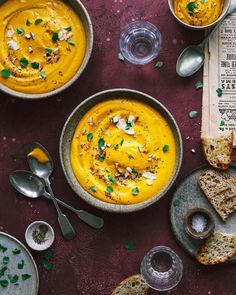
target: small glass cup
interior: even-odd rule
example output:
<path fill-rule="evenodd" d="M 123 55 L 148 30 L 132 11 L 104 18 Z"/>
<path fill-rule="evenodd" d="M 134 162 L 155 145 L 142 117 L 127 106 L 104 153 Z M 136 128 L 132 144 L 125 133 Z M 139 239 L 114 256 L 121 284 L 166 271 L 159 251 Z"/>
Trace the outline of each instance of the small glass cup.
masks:
<path fill-rule="evenodd" d="M 183 274 L 183 265 L 181 260 L 177 254 L 172 250 L 168 247 L 163 246 L 159 246 L 152 249 L 146 254 L 141 263 L 141 274 L 146 282 L 152 289 L 160 291 L 165 291 L 170 290 L 177 286 L 181 279 Z"/>
<path fill-rule="evenodd" d="M 146 21 L 136 21 L 127 25 L 124 30 L 121 34 L 120 39 L 120 49 L 121 53 L 125 59 L 129 62 L 133 64 L 140 65 L 146 64 L 156 58 L 160 51 L 162 43 L 162 37 L 160 31 L 152 24 Z"/>

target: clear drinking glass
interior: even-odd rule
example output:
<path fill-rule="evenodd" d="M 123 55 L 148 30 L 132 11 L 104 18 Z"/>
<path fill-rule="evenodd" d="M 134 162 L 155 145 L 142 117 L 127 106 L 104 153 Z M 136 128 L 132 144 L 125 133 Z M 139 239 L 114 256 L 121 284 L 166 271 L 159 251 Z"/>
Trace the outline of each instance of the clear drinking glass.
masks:
<path fill-rule="evenodd" d="M 175 287 L 180 281 L 182 277 L 183 273 L 183 265 L 181 260 L 177 254 L 172 250 L 168 247 L 163 246 L 159 246 L 152 249 L 146 254 L 141 263 L 141 274 L 148 285 L 153 289 L 160 291 L 166 291 L 171 289 Z"/>
<path fill-rule="evenodd" d="M 124 30 L 121 34 L 120 39 L 120 50 L 124 58 L 131 63 L 136 64 L 142 65 L 147 63 L 151 61 L 156 58 L 160 51 L 162 43 L 162 37 L 160 31 L 152 24 L 146 21 L 136 21 L 127 25 Z"/>

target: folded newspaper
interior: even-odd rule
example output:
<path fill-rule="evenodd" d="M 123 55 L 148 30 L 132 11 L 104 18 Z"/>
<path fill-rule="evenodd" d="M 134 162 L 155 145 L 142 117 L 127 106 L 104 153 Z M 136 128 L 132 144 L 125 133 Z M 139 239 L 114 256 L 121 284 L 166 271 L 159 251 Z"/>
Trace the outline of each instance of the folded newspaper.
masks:
<path fill-rule="evenodd" d="M 206 57 L 204 66 L 203 89 L 202 114 L 202 137 L 214 136 L 222 132 L 234 130 L 234 134 L 236 131 L 236 11 L 231 16 L 227 18 L 209 40 L 209 44 L 205 50 Z M 234 136 L 234 146 L 236 146 L 236 136 Z"/>

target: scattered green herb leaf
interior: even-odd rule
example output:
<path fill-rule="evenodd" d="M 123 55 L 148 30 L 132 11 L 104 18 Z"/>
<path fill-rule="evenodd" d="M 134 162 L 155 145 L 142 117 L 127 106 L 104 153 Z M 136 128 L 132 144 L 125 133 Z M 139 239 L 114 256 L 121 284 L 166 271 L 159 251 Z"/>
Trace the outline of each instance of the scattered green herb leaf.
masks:
<path fill-rule="evenodd" d="M 194 13 L 194 9 L 198 8 L 198 5 L 194 2 L 192 1 L 187 4 L 188 13 L 189 15 L 193 15 Z"/>
<path fill-rule="evenodd" d="M 198 112 L 196 111 L 191 111 L 189 114 L 189 118 L 192 119 L 199 117 L 198 116 Z"/>
<path fill-rule="evenodd" d="M 29 19 L 26 20 L 26 25 L 29 26 L 31 25 L 31 21 L 30 23 Z"/>
<path fill-rule="evenodd" d="M 113 177 L 112 175 L 108 175 L 108 180 L 113 184 L 117 184 L 117 182 Z"/>
<path fill-rule="evenodd" d="M 64 29 L 68 32 L 71 32 L 72 31 L 72 27 L 71 26 Z"/>
<path fill-rule="evenodd" d="M 37 18 L 35 21 L 35 25 L 36 25 L 40 24 L 43 20 L 41 18 Z"/>
<path fill-rule="evenodd" d="M 140 191 L 138 187 L 136 187 L 132 189 L 132 195 L 136 196 L 137 195 L 138 195 Z"/>
<path fill-rule="evenodd" d="M 132 128 L 132 124 L 128 122 L 126 124 L 125 130 L 130 130 L 128 129 Z"/>
<path fill-rule="evenodd" d="M 112 186 L 108 186 L 107 185 L 106 190 L 108 193 L 112 193 L 113 191 L 113 187 Z"/>
<path fill-rule="evenodd" d="M 53 266 L 53 264 L 51 262 L 47 261 L 42 261 L 42 263 L 41 263 L 44 268 L 44 269 L 49 270 L 51 270 Z"/>
<path fill-rule="evenodd" d="M 43 258 L 46 260 L 48 260 L 52 258 L 53 256 L 53 251 L 50 249 L 49 249 L 45 251 L 43 255 Z"/>
<path fill-rule="evenodd" d="M 223 120 L 220 121 L 220 126 L 224 126 L 225 125 L 225 121 Z"/>
<path fill-rule="evenodd" d="M 38 62 L 34 62 L 32 63 L 31 64 L 32 68 L 35 69 L 39 69 L 39 63 Z"/>
<path fill-rule="evenodd" d="M 52 49 L 50 48 L 46 48 L 45 51 L 46 49 L 46 53 L 51 54 L 52 53 Z"/>
<path fill-rule="evenodd" d="M 59 40 L 59 36 L 58 32 L 54 32 L 52 37 L 52 41 L 55 42 L 57 42 Z"/>
<path fill-rule="evenodd" d="M 25 68 L 27 67 L 29 62 L 28 61 L 25 57 L 24 57 L 20 59 L 20 65 Z"/>
<path fill-rule="evenodd" d="M 118 150 L 119 148 L 119 144 L 115 144 L 114 147 L 115 150 Z"/>
<path fill-rule="evenodd" d="M 122 139 L 120 143 L 121 147 L 123 145 L 124 141 L 124 139 Z"/>
<path fill-rule="evenodd" d="M 105 157 L 100 155 L 99 154 L 98 159 L 101 163 L 102 162 L 105 160 Z"/>
<path fill-rule="evenodd" d="M 32 276 L 28 274 L 22 274 L 21 277 L 23 281 L 24 281 L 30 278 Z"/>
<path fill-rule="evenodd" d="M 68 40 L 68 44 L 72 46 L 75 46 L 75 42 L 70 40 L 69 42 Z"/>
<path fill-rule="evenodd" d="M 127 242 L 124 246 L 125 249 L 128 250 L 133 250 L 135 247 L 135 243 L 131 241 L 129 242 Z"/>
<path fill-rule="evenodd" d="M 88 133 L 87 136 L 88 143 L 89 142 L 91 142 L 93 138 L 93 134 L 92 133 Z"/>
<path fill-rule="evenodd" d="M 105 140 L 102 138 L 100 138 L 98 142 L 98 149 L 101 150 L 104 148 L 105 144 Z"/>
<path fill-rule="evenodd" d="M 7 280 L 0 280 L 0 286 L 5 288 L 8 287 L 8 283 L 9 284 Z"/>
<path fill-rule="evenodd" d="M 11 252 L 15 255 L 17 255 L 21 253 L 21 250 L 17 248 L 16 248 Z"/>
<path fill-rule="evenodd" d="M 23 28 L 17 28 L 17 31 L 18 35 L 22 35 L 20 36 L 24 35 L 25 32 Z"/>
<path fill-rule="evenodd" d="M 10 283 L 14 284 L 18 281 L 19 277 L 18 275 L 8 275 L 8 280 L 9 278 Z"/>
<path fill-rule="evenodd" d="M 3 266 L 1 270 L 0 268 L 0 277 L 4 276 L 5 272 L 7 269 L 7 268 L 5 265 L 4 268 Z"/>
<path fill-rule="evenodd" d="M 11 259 L 7 256 L 4 256 L 3 259 L 3 264 L 8 264 L 10 260 Z"/>
<path fill-rule="evenodd" d="M 24 265 L 24 260 L 21 260 L 18 264 L 18 269 L 23 269 Z"/>
<path fill-rule="evenodd" d="M 164 145 L 162 149 L 164 153 L 165 152 L 169 151 L 169 145 Z"/>
<path fill-rule="evenodd" d="M 125 61 L 125 60 L 124 56 L 120 53 L 118 55 L 118 59 L 123 62 Z"/>
<path fill-rule="evenodd" d="M 132 173 L 137 174 L 138 174 L 138 171 L 136 169 L 132 168 Z"/>
<path fill-rule="evenodd" d="M 198 89 L 202 89 L 203 87 L 203 83 L 201 81 L 197 81 L 195 84 L 195 87 L 198 91 Z"/>
<path fill-rule="evenodd" d="M 163 61 L 157 61 L 156 65 L 155 63 L 155 68 L 158 68 L 159 69 L 163 67 L 164 63 Z"/>
<path fill-rule="evenodd" d="M 91 186 L 89 189 L 93 192 L 97 192 L 97 187 L 95 186 Z"/>
<path fill-rule="evenodd" d="M 223 92 L 221 88 L 218 88 L 216 91 L 218 95 L 218 97 L 222 97 Z"/>
<path fill-rule="evenodd" d="M 11 75 L 10 71 L 6 69 L 4 69 L 1 71 L 1 75 L 4 77 L 2 78 L 9 78 Z M 0 249 L 1 251 L 1 247 Z"/>

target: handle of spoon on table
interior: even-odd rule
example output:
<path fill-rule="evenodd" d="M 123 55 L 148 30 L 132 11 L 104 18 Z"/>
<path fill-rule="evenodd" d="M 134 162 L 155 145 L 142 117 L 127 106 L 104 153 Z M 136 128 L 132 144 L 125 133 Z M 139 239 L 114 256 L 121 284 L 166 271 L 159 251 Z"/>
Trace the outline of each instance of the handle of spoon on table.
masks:
<path fill-rule="evenodd" d="M 48 178 L 45 178 L 44 180 L 50 195 L 50 198 L 53 202 L 57 211 L 58 215 L 58 221 L 64 238 L 68 240 L 74 239 L 76 235 L 75 231 L 73 227 L 65 214 L 63 214 L 57 202 L 51 187 L 50 182 Z"/>
<path fill-rule="evenodd" d="M 56 198 L 56 199 L 59 204 L 72 211 L 84 222 L 90 226 L 96 229 L 101 229 L 104 225 L 104 220 L 101 218 L 94 215 L 83 210 L 79 210 L 72 207 L 66 203 Z M 49 199 L 51 199 L 50 194 L 46 192 L 46 193 L 43 195 Z"/>

